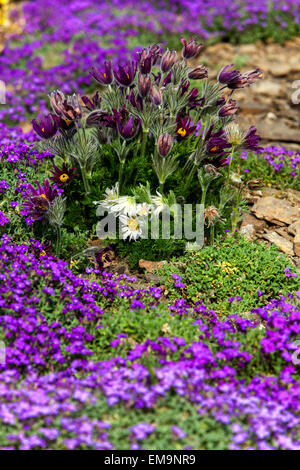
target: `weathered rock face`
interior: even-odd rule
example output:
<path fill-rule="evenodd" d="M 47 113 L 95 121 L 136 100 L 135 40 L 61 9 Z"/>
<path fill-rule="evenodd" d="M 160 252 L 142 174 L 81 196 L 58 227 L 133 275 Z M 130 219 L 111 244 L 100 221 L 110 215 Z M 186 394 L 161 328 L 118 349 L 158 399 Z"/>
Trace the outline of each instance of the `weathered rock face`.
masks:
<path fill-rule="evenodd" d="M 283 200 L 272 197 L 265 197 L 259 199 L 256 203 L 252 209 L 253 212 L 257 218 L 266 220 L 270 222 L 275 224 L 279 222 L 287 225 L 291 225 L 292 223 L 296 222 L 299 217 L 299 208 L 292 206 L 287 200 Z"/>
<path fill-rule="evenodd" d="M 234 97 L 238 102 L 241 112 L 239 117 L 241 125 L 246 128 L 252 125 L 256 125 L 259 134 L 263 139 L 263 144 L 283 144 L 287 147 L 300 150 L 300 120 L 299 105 L 294 105 L 292 101 L 293 94 L 297 90 L 292 88 L 292 83 L 300 78 L 300 42 L 298 37 L 282 45 L 271 43 L 265 44 L 258 40 L 255 44 L 240 45 L 224 44 L 220 43 L 207 47 L 201 56 L 210 66 L 210 77 L 216 77 L 220 68 L 235 61 L 236 67 L 243 72 L 259 67 L 263 73 L 263 79 L 245 90 L 235 91 Z M 194 63 L 199 63 L 199 57 Z"/>
<path fill-rule="evenodd" d="M 279 191 L 273 188 L 262 188 L 262 191 L 252 191 L 250 196 L 246 194 L 247 201 L 251 204 L 251 199 L 254 199 L 254 204 L 251 209 L 251 213 L 244 214 L 240 228 L 240 233 L 249 240 L 262 239 L 274 244 L 283 252 L 290 256 L 298 268 L 300 267 L 300 191 L 294 190 Z"/>
<path fill-rule="evenodd" d="M 295 255 L 294 254 L 293 243 L 280 235 L 277 232 L 273 231 L 267 233 L 263 235 L 263 239 L 264 238 L 278 246 L 279 249 L 283 252 L 291 256 Z"/>

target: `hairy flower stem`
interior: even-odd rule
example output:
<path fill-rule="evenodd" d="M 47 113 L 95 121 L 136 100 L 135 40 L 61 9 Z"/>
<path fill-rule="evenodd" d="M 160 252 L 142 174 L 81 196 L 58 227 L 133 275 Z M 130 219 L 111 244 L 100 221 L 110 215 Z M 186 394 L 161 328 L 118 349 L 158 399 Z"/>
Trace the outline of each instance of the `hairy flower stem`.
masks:
<path fill-rule="evenodd" d="M 146 144 L 147 140 L 148 133 L 148 129 L 144 129 L 146 130 L 143 130 L 143 136 L 141 148 L 141 159 L 143 160 L 145 153 Z"/>
<path fill-rule="evenodd" d="M 55 249 L 56 257 L 58 258 L 60 257 L 61 245 L 62 240 L 61 233 L 61 229 L 60 225 L 56 225 L 57 236 L 56 241 L 56 245 Z"/>
<path fill-rule="evenodd" d="M 85 194 L 88 195 L 90 194 L 90 186 L 89 184 L 87 175 L 86 170 L 83 166 L 80 165 L 81 175 L 82 173 L 82 178 L 84 185 L 85 190 Z"/>
<path fill-rule="evenodd" d="M 210 241 L 212 245 L 214 244 L 215 232 L 215 225 L 213 224 L 210 229 Z"/>
<path fill-rule="evenodd" d="M 164 182 L 160 182 L 159 189 L 160 194 L 163 194 Z"/>
<path fill-rule="evenodd" d="M 226 185 L 230 184 L 229 183 L 230 178 L 230 174 L 231 166 L 233 158 L 235 147 L 236 146 L 232 145 L 232 151 L 231 151 L 229 163 L 228 168 L 228 172 L 227 176 Z"/>
<path fill-rule="evenodd" d="M 119 183 L 119 194 L 121 194 L 123 179 L 123 173 L 125 161 L 125 159 L 121 159 L 123 160 L 120 160 L 119 171 L 119 177 L 118 179 Z"/>

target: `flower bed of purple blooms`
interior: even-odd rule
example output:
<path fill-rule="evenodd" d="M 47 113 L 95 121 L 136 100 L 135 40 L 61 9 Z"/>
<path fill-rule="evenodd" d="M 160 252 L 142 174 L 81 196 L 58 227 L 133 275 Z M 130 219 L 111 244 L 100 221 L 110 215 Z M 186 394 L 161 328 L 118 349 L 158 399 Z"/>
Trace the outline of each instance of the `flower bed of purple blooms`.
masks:
<path fill-rule="evenodd" d="M 251 320 L 232 315 L 224 321 L 219 320 L 215 312 L 207 310 L 201 302 L 192 309 L 179 297 L 169 308 L 170 318 L 179 317 L 184 320 L 193 314 L 193 327 L 198 330 L 199 339 L 186 344 L 185 338 L 166 334 L 133 346 L 127 355 L 119 355 L 118 347 L 127 334 L 120 334 L 110 345 L 117 353 L 108 360 L 93 360 L 92 346 L 97 330 L 102 328 L 102 300 L 111 305 L 119 298 L 129 303 L 128 316 L 135 310 L 142 316 L 149 310 L 159 309 L 162 293 L 159 288 L 139 289 L 124 275 L 116 279 L 106 273 L 100 282 L 93 282 L 73 274 L 65 263 L 43 253 L 43 248 L 39 242 L 32 241 L 25 245 L 16 246 L 5 234 L 0 241 L 0 258 L 1 272 L 0 303 L 3 314 L 0 319 L 3 340 L 6 344 L 6 364 L 0 366 L 0 415 L 1 423 L 0 444 L 2 448 L 17 449 L 78 448 L 113 449 L 114 445 L 109 436 L 113 425 L 109 416 L 103 420 L 102 408 L 96 408 L 104 397 L 112 414 L 115 406 L 122 404 L 129 413 L 132 409 L 148 411 L 159 408 L 161 402 L 171 394 L 183 398 L 197 411 L 199 421 L 210 416 L 225 429 L 230 438 L 229 449 L 299 449 L 299 385 L 293 376 L 297 372 L 291 361 L 294 350 L 293 339 L 300 331 L 300 313 L 296 306 L 297 295 L 273 301 L 263 308 L 255 309 Z M 156 424 L 140 419 L 126 430 L 132 449 L 147 448 L 148 435 L 156 433 Z M 243 339 L 252 331 L 261 333 L 257 351 L 250 351 Z M 170 425 L 169 433 L 173 430 L 183 438 L 189 433 L 184 424 L 179 428 L 177 417 Z M 60 302 L 59 318 L 52 320 L 48 317 L 52 302 Z M 270 368 L 269 373 L 255 373 L 255 361 L 260 361 Z M 146 361 L 152 357 L 152 367 Z"/>
<path fill-rule="evenodd" d="M 83 276 L 76 276 L 68 267 L 67 263 L 48 254 L 47 247 L 34 239 L 19 245 L 5 234 L 10 224 L 9 214 L 1 206 L 2 197 L 9 188 L 9 183 L 1 178 L 0 188 L 0 449 L 111 449 L 124 447 L 134 449 L 162 448 L 189 449 L 211 448 L 236 449 L 300 449 L 299 413 L 300 409 L 299 365 L 294 364 L 295 340 L 300 332 L 299 291 L 272 301 L 263 308 L 254 309 L 247 318 L 233 314 L 223 320 L 203 302 L 190 306 L 180 297 L 169 306 L 158 287 L 138 288 L 135 280 L 124 275 L 116 277 L 90 268 Z M 60 15 L 48 14 L 57 9 L 58 1 L 30 2 L 25 8 L 27 34 L 43 30 L 40 38 L 17 47 L 13 55 L 8 44 L 0 57 L 0 78 L 14 87 L 26 90 L 26 96 L 8 92 L 9 105 L 1 108 L 0 117 L 22 122 L 27 114 L 46 111 L 42 96 L 50 89 L 58 87 L 68 93 L 88 85 L 87 72 L 94 63 L 116 53 L 127 54 L 126 32 L 119 34 L 120 25 L 124 26 L 124 15 L 115 15 L 108 4 L 90 1 L 59 2 Z M 16 127 L 10 128 L 0 124 L 0 160 L 19 180 L 16 197 L 26 193 L 29 183 L 24 172 L 18 170 L 18 162 L 36 169 L 40 161 L 49 157 L 49 153 L 40 153 L 31 146 L 37 140 L 33 132 L 25 134 Z M 185 10 L 180 24 L 174 23 L 176 11 L 165 12 L 145 1 L 132 16 L 126 16 L 131 34 L 135 36 L 140 28 L 146 27 L 159 33 L 173 25 L 174 31 L 188 30 L 207 36 L 212 33 L 199 24 L 194 12 L 202 13 L 205 1 L 180 1 Z M 107 312 L 120 316 L 123 309 L 128 317 L 136 315 L 169 319 L 157 332 L 155 339 L 134 340 L 124 330 L 104 347 L 99 341 L 109 327 L 104 319 Z M 64 51 L 64 64 L 47 69 L 35 52 L 48 43 L 59 41 L 69 43 L 79 31 L 82 35 L 75 40 L 73 49 Z M 294 165 L 298 156 L 277 148 L 265 149 L 265 160 L 273 167 L 278 154 Z M 257 9 L 254 2 L 247 1 L 247 6 L 253 22 L 266 13 L 267 2 L 261 2 Z M 228 2 L 213 2 L 225 18 L 224 30 L 235 20 L 228 12 Z M 94 33 L 113 36 L 106 48 L 90 38 Z M 230 2 L 232 14 L 235 18 L 237 29 L 243 29 L 247 24 Z M 299 2 L 282 2 L 278 8 L 295 12 Z M 173 334 L 173 323 L 183 323 L 182 334 Z M 180 291 L 182 280 L 174 275 L 174 286 Z M 162 418 L 169 406 L 171 416 Z M 23 60 L 24 67 L 19 67 L 16 58 Z M 133 3 L 121 2 L 127 9 Z M 213 23 L 213 12 L 206 22 Z M 115 8 L 120 7 L 120 2 L 114 1 Z M 286 276 L 297 276 L 287 271 Z"/>
<path fill-rule="evenodd" d="M 7 42 L 0 57 L 0 79 L 10 86 L 7 92 L 7 106 L 0 107 L 0 119 L 7 119 L 22 123 L 30 115 L 40 112 L 44 114 L 46 110 L 45 96 L 49 90 L 57 88 L 68 94 L 76 90 L 80 93 L 92 83 L 87 73 L 94 64 L 112 56 L 128 56 L 130 50 L 152 41 L 155 36 L 164 43 L 165 39 L 164 34 L 175 35 L 177 40 L 178 34 L 187 33 L 196 34 L 205 40 L 215 37 L 223 37 L 235 31 L 238 37 L 256 27 L 262 31 L 266 30 L 271 12 L 273 20 L 269 31 L 289 32 L 289 21 L 296 27 L 299 22 L 300 0 L 286 0 L 278 2 L 247 0 L 243 2 L 225 0 L 179 0 L 170 4 L 164 0 L 153 2 L 143 0 L 137 4 L 131 0 L 114 0 L 103 2 L 92 0 L 76 0 L 71 3 L 66 0 L 40 0 L 42 1 L 24 3 L 25 28 L 24 33 L 15 37 L 15 43 Z M 54 65 L 48 62 L 52 60 L 57 48 L 59 60 Z M 148 35 L 143 44 L 137 38 L 141 32 Z M 106 38 L 102 43 L 98 38 Z M 45 47 L 48 51 L 44 58 Z"/>

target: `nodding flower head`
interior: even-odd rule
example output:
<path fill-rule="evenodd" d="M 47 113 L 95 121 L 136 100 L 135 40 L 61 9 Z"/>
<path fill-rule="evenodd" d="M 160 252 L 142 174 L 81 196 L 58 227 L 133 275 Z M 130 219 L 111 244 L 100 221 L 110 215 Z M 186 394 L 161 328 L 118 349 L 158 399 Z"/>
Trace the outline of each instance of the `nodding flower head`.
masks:
<path fill-rule="evenodd" d="M 244 74 L 244 78 L 245 76 L 249 85 L 255 83 L 257 80 L 262 78 L 262 73 L 260 69 L 258 68 L 255 69 L 255 70 L 247 72 Z"/>
<path fill-rule="evenodd" d="M 52 205 L 54 200 L 57 195 L 57 190 L 52 188 L 49 183 L 47 178 L 41 186 L 36 180 L 37 187 L 39 188 L 35 189 L 30 183 L 26 190 L 25 200 L 22 206 L 22 211 L 23 215 L 30 216 L 33 221 L 42 220 Z"/>
<path fill-rule="evenodd" d="M 231 144 L 227 141 L 225 131 L 222 129 L 214 133 L 213 132 L 214 125 L 211 126 L 206 134 L 204 139 L 206 143 L 206 151 L 209 157 L 220 157 L 228 154 L 230 147 L 231 149 Z M 213 162 L 209 162 L 216 166 L 220 166 L 220 161 Z"/>
<path fill-rule="evenodd" d="M 202 44 L 198 44 L 194 39 L 193 41 L 192 36 L 191 36 L 188 42 L 182 37 L 181 36 L 180 40 L 183 46 L 182 55 L 184 59 L 189 59 L 198 56 L 203 47 L 203 45 Z"/>
<path fill-rule="evenodd" d="M 195 80 L 199 79 L 203 79 L 208 77 L 208 72 L 207 68 L 203 65 L 200 65 L 195 68 L 188 73 L 188 78 L 191 79 Z"/>
<path fill-rule="evenodd" d="M 35 132 L 41 137 L 45 139 L 49 139 L 53 137 L 56 134 L 57 130 L 57 125 L 51 113 L 41 118 L 40 122 L 39 122 L 35 119 L 32 120 L 32 125 Z"/>
<path fill-rule="evenodd" d="M 128 87 L 132 85 L 136 75 L 137 67 L 137 62 L 133 61 L 128 61 L 123 65 L 119 65 L 115 66 L 113 70 L 114 76 L 115 79 L 118 84 L 123 87 Z"/>
<path fill-rule="evenodd" d="M 113 77 L 112 62 L 110 61 L 105 61 L 102 67 L 98 69 L 97 70 L 94 66 L 92 69 L 90 73 L 90 74 L 96 81 L 102 85 L 108 85 L 112 83 L 113 81 Z"/>
<path fill-rule="evenodd" d="M 230 99 L 227 104 L 224 104 L 220 109 L 217 114 L 221 117 L 225 117 L 233 115 L 237 113 L 238 112 L 238 108 L 235 100 Z"/>
<path fill-rule="evenodd" d="M 248 85 L 248 81 L 246 76 L 241 74 L 238 70 L 234 69 L 233 70 L 234 64 L 229 64 L 231 65 L 226 65 L 220 72 L 218 76 L 218 81 L 222 84 L 226 84 L 229 89 L 234 89 L 243 88 L 247 86 Z"/>
<path fill-rule="evenodd" d="M 257 134 L 256 133 L 257 130 L 255 126 L 251 126 L 247 132 L 245 137 L 244 144 L 244 145 L 246 149 L 255 151 L 263 149 L 259 146 L 259 142 L 261 139 L 261 137 Z"/>

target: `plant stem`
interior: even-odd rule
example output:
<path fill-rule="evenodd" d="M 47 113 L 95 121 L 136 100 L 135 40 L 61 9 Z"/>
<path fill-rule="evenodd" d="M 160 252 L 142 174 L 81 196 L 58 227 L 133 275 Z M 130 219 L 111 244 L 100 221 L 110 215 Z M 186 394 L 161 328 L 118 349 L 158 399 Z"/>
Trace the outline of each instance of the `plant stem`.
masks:
<path fill-rule="evenodd" d="M 210 229 L 210 235 L 211 241 L 210 239 L 212 245 L 213 243 L 214 245 L 214 238 L 215 228 L 214 224 L 213 224 Z"/>
<path fill-rule="evenodd" d="M 144 158 L 146 145 L 148 132 L 148 129 L 144 129 L 146 130 L 143 130 L 143 136 L 141 150 L 141 159 L 143 160 Z"/>
<path fill-rule="evenodd" d="M 124 164 L 125 164 L 125 159 L 121 160 L 120 159 L 119 172 L 119 179 L 118 177 L 119 185 L 119 194 L 121 195 L 122 184 Z"/>
<path fill-rule="evenodd" d="M 160 182 L 159 189 L 160 194 L 163 194 L 164 182 Z"/>
<path fill-rule="evenodd" d="M 89 184 L 88 179 L 85 168 L 84 167 L 80 165 L 81 172 L 84 185 L 86 195 L 90 194 L 90 188 Z"/>
<path fill-rule="evenodd" d="M 57 237 L 56 242 L 56 246 L 55 253 L 56 251 L 56 256 L 58 259 L 60 255 L 61 245 L 61 229 L 60 225 L 56 225 Z"/>
<path fill-rule="evenodd" d="M 230 159 L 228 167 L 228 171 L 226 183 L 228 186 L 230 178 L 230 174 L 231 166 L 233 158 L 235 147 L 233 144 L 232 149 L 230 156 Z"/>

